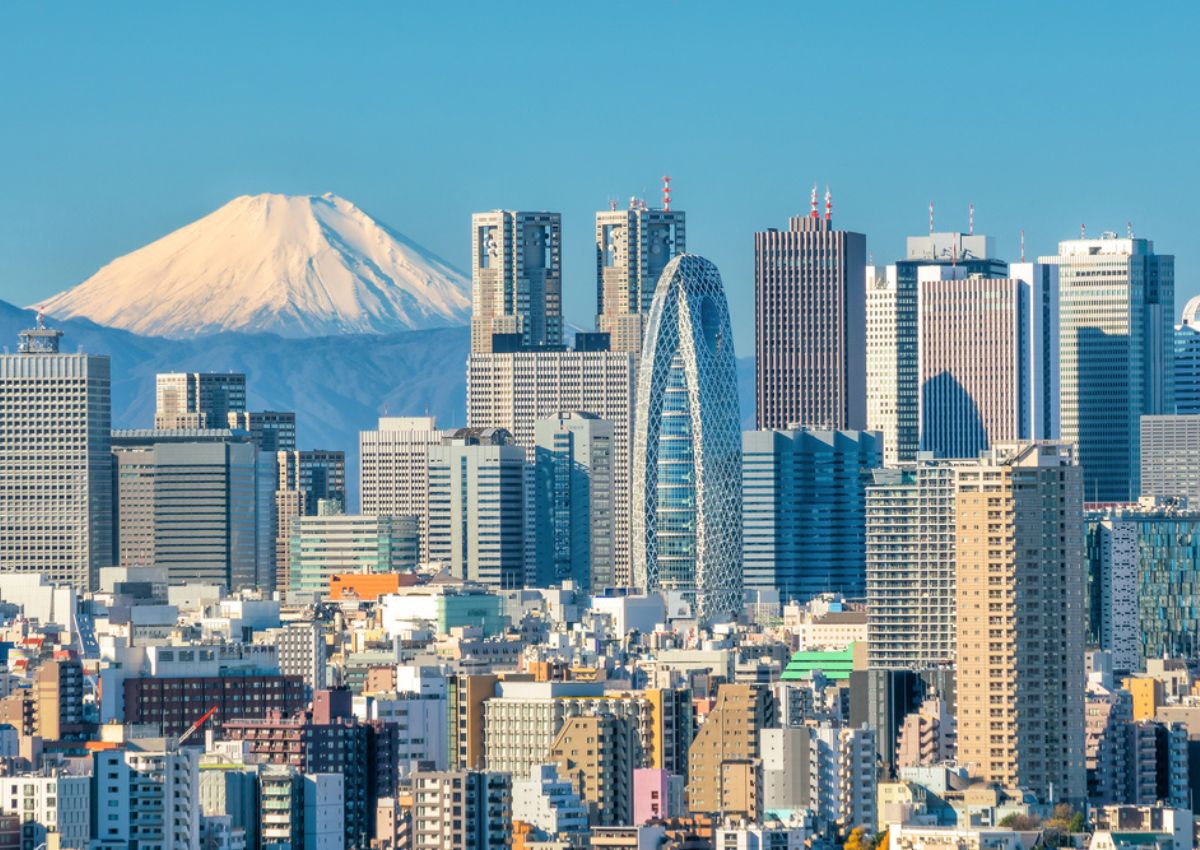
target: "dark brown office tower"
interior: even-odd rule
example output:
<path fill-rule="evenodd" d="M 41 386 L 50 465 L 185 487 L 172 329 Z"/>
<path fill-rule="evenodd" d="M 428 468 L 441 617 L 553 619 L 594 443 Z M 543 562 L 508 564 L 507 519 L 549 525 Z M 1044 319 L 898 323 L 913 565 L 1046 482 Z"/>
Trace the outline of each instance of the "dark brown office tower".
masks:
<path fill-rule="evenodd" d="M 836 229 L 832 227 L 830 197 L 827 191 L 825 217 L 818 215 L 815 189 L 810 216 L 792 216 L 787 231 L 771 230 L 755 233 L 756 387 L 756 421 L 758 429 L 782 429 L 795 426 L 862 430 L 866 424 L 866 340 L 865 283 L 866 235 Z"/>

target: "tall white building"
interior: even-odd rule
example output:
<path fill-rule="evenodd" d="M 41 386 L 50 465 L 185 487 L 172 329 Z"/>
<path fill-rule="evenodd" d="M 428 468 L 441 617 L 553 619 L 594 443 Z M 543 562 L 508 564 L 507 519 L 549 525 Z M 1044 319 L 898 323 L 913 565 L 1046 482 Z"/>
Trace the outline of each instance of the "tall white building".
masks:
<path fill-rule="evenodd" d="M 364 514 L 378 516 L 415 516 L 419 518 L 420 554 L 422 562 L 429 559 L 427 532 L 428 512 L 428 454 L 431 447 L 440 445 L 447 432 L 437 429 L 435 417 L 382 417 L 376 430 L 360 432 L 361 509 Z"/>
<path fill-rule="evenodd" d="M 420 772 L 413 774 L 413 834 L 412 847 L 416 850 L 502 850 L 512 844 L 512 776 L 506 773 L 487 771 L 462 770 L 458 771 Z"/>
<path fill-rule="evenodd" d="M 69 583 L 82 592 L 95 588 L 100 568 L 111 565 L 113 553 L 112 512 L 111 397 L 110 361 L 107 356 L 59 353 L 60 331 L 47 329 L 39 315 L 37 327 L 20 333 L 17 354 L 0 354 L 0 572 L 40 573 L 55 583 Z"/>
<path fill-rule="evenodd" d="M 182 748 L 174 752 L 167 751 L 164 739 L 147 739 L 127 743 L 121 748 L 94 753 L 93 801 L 98 817 L 94 838 L 107 842 L 121 842 L 124 846 L 155 847 L 164 850 L 199 850 L 199 831 L 201 815 L 198 762 L 198 751 L 193 748 Z"/>
<path fill-rule="evenodd" d="M 1039 258 L 1041 262 L 1059 267 L 1061 438 L 1077 445 L 1077 461 L 1083 467 L 1085 499 L 1094 502 L 1133 501 L 1139 496 L 1139 420 L 1142 415 L 1174 413 L 1174 256 L 1155 254 L 1152 240 L 1105 233 L 1099 238 L 1060 241 L 1058 255 Z"/>
<path fill-rule="evenodd" d="M 818 726 L 802 726 L 760 730 L 760 750 L 763 772 L 763 807 L 768 810 L 810 810 L 823 824 L 839 824 L 847 830 L 860 825 L 874 832 L 876 820 L 876 743 L 874 730 L 867 728 L 845 728 L 823 724 Z"/>
<path fill-rule="evenodd" d="M 504 429 L 466 429 L 458 430 L 441 444 L 429 450 L 429 509 L 428 532 L 430 561 L 443 564 L 455 577 L 503 589 L 523 587 L 534 573 L 535 545 L 532 466 L 527 462 L 525 450 L 512 444 L 511 437 Z"/>
<path fill-rule="evenodd" d="M 582 411 L 596 415 L 612 424 L 612 465 L 614 533 L 614 586 L 630 585 L 630 488 L 632 459 L 631 438 L 637 360 L 631 352 L 577 351 L 532 351 L 472 355 L 468 363 L 467 388 L 467 421 L 470 428 L 503 428 L 511 433 L 515 443 L 534 458 L 537 422 L 565 411 Z"/>
<path fill-rule="evenodd" d="M 561 217 L 559 213 L 498 210 L 472 215 L 472 294 L 471 353 L 489 353 L 495 349 L 493 336 L 504 335 L 510 339 L 498 347 L 553 347 L 562 345 L 561 266 Z"/>

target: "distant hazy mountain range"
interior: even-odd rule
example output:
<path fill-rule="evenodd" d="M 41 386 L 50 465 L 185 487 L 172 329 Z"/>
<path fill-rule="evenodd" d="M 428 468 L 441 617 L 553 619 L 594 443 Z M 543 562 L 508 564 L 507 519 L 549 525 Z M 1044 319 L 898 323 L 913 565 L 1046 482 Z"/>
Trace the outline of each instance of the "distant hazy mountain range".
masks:
<path fill-rule="evenodd" d="M 465 370 L 469 349 L 469 284 L 460 272 L 340 198 L 261 195 L 238 198 L 210 215 L 109 264 L 80 285 L 44 302 L 49 324 L 64 330 L 63 350 L 109 355 L 112 359 L 114 428 L 150 427 L 154 419 L 155 373 L 171 371 L 234 371 L 247 373 L 249 409 L 296 411 L 299 447 L 341 449 L 347 452 L 350 509 L 357 507 L 358 431 L 373 428 L 379 415 L 434 415 L 443 428 L 465 425 Z M 18 331 L 33 325 L 36 312 L 0 301 L 0 343 L 15 351 Z M 745 427 L 753 427 L 753 358 L 739 359 L 739 392 Z"/>

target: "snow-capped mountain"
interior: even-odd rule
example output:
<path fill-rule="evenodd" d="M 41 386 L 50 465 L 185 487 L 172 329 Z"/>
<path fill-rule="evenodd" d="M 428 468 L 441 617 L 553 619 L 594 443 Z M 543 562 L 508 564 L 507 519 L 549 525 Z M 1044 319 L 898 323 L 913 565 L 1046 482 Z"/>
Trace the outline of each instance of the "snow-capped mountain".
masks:
<path fill-rule="evenodd" d="M 99 324 L 145 335 L 185 338 L 225 331 L 274 333 L 286 337 L 310 337 L 346 333 L 390 333 L 403 330 L 467 324 L 469 313 L 469 283 L 460 271 L 338 196 L 261 195 L 238 197 L 212 213 L 106 265 L 86 281 L 41 303 L 47 314 L 60 319 L 85 317 Z"/>

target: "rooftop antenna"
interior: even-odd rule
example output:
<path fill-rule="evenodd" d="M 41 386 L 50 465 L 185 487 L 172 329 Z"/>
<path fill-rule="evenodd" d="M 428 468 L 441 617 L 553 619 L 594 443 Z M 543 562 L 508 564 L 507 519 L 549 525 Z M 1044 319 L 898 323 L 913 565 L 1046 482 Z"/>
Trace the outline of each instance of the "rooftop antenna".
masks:
<path fill-rule="evenodd" d="M 815 183 L 814 183 L 811 190 L 810 201 L 811 211 L 809 216 L 813 219 L 819 218 L 818 210 L 817 187 Z"/>
<path fill-rule="evenodd" d="M 671 207 L 670 184 L 672 178 L 667 175 L 662 176 L 663 187 L 662 185 L 663 207 L 663 211 L 670 211 Z"/>
<path fill-rule="evenodd" d="M 973 235 L 973 230 L 974 208 L 973 204 L 969 204 L 969 218 L 968 235 Z"/>
<path fill-rule="evenodd" d="M 1021 228 L 1020 233 L 1020 261 L 1025 263 L 1025 237 L 1024 230 L 1025 229 Z"/>
<path fill-rule="evenodd" d="M 825 219 L 827 222 L 831 221 L 832 213 L 832 198 L 830 190 L 827 184 L 825 195 Z"/>
<path fill-rule="evenodd" d="M 610 199 L 609 201 L 610 211 L 617 211 L 618 204 L 615 199 Z"/>
<path fill-rule="evenodd" d="M 929 232 L 932 236 L 934 232 L 934 204 L 932 199 L 929 204 Z"/>
<path fill-rule="evenodd" d="M 635 196 L 630 196 L 629 203 L 629 209 L 633 210 L 637 208 L 637 200 Z"/>
<path fill-rule="evenodd" d="M 1081 223 L 1081 239 L 1086 239 L 1086 225 Z"/>
<path fill-rule="evenodd" d="M 640 210 L 644 211 L 648 209 L 647 203 L 644 198 L 640 200 Z"/>
<path fill-rule="evenodd" d="M 1131 221 L 1127 223 L 1127 238 L 1133 238 L 1133 232 L 1132 225 Z"/>

